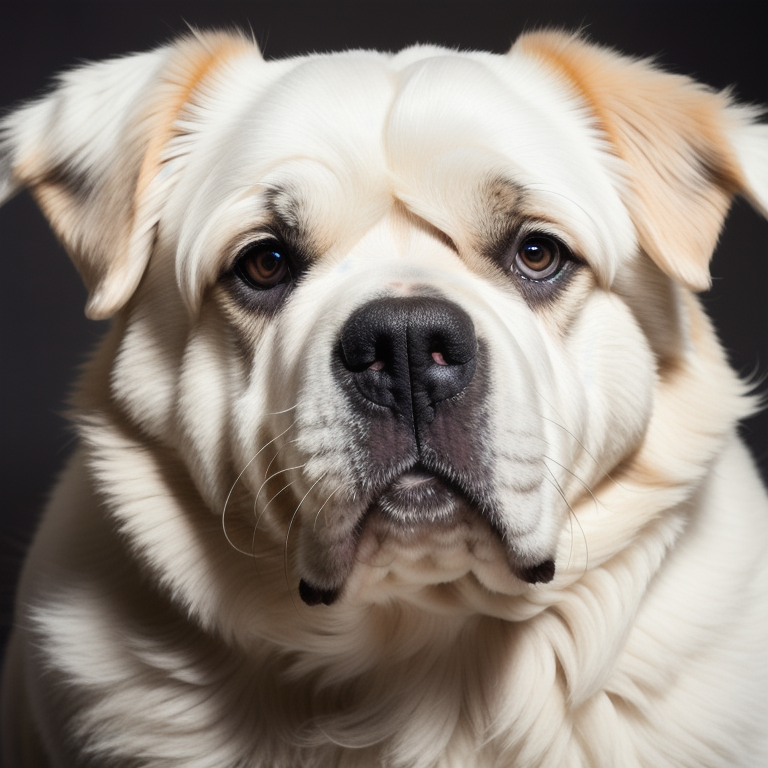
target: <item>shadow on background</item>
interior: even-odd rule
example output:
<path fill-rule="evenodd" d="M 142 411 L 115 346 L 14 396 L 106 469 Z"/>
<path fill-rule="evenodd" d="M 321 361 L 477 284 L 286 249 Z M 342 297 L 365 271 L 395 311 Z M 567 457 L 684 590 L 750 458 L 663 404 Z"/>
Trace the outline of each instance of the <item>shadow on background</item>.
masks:
<path fill-rule="evenodd" d="M 525 0 L 520 2 L 353 2 L 313 1 L 237 2 L 233 0 L 125 2 L 71 0 L 66 3 L 4 1 L 0 34 L 0 106 L 4 107 L 42 91 L 56 71 L 76 63 L 152 47 L 185 30 L 187 25 L 250 28 L 268 57 L 353 47 L 397 49 L 419 41 L 504 52 L 522 30 L 549 25 L 585 30 L 592 39 L 634 55 L 654 55 L 664 66 L 722 88 L 733 85 L 740 100 L 768 104 L 768 5 L 764 2 L 610 2 Z M 84 320 L 85 293 L 76 274 L 29 197 L 24 194 L 0 209 L 2 348 L 2 503 L 0 539 L 0 617 L 7 626 L 16 576 L 25 547 L 56 472 L 61 468 L 71 446 L 71 435 L 62 414 L 69 384 L 105 325 Z M 768 378 L 768 225 L 742 203 L 735 205 L 714 261 L 714 287 L 705 299 L 736 369 L 756 382 Z M 763 414 L 746 422 L 744 432 L 768 478 L 768 416 Z"/>

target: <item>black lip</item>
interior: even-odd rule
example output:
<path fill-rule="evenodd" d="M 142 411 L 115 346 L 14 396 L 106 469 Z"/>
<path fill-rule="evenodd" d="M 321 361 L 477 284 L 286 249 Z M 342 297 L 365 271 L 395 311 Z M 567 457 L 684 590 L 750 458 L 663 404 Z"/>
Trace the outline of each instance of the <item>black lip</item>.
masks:
<path fill-rule="evenodd" d="M 326 605 L 331 605 L 338 600 L 340 589 L 323 589 L 312 585 L 301 578 L 299 586 L 299 594 L 302 600 L 309 606 L 313 606 L 321 604 Z"/>

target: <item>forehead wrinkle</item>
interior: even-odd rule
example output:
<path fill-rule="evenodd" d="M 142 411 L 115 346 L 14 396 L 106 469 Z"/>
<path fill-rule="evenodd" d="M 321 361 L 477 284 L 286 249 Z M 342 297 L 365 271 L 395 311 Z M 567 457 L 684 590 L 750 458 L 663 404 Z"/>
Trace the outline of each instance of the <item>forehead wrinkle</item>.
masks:
<path fill-rule="evenodd" d="M 418 235 L 435 239 L 458 254 L 458 249 L 449 235 L 426 219 L 413 211 L 404 203 L 395 197 L 388 216 L 394 242 L 399 254 L 406 254 L 411 250 L 414 239 Z"/>
<path fill-rule="evenodd" d="M 384 130 L 385 153 L 397 196 L 412 211 L 442 232 L 459 246 L 471 247 L 481 231 L 497 234 L 509 228 L 504 220 L 514 207 L 512 201 L 521 196 L 520 188 L 514 181 L 502 186 L 496 179 L 504 169 L 516 165 L 506 153 L 500 151 L 495 137 L 503 123 L 492 117 L 510 110 L 509 93 L 497 76 L 481 63 L 461 54 L 437 51 L 438 54 L 407 64 L 400 73 L 399 89 L 394 98 Z M 498 200 L 506 197 L 504 205 Z"/>
<path fill-rule="evenodd" d="M 243 89 L 246 95 L 216 136 L 214 141 L 208 142 L 205 135 L 200 137 L 202 162 L 195 168 L 197 184 L 187 188 L 210 187 L 220 196 L 221 190 L 247 187 L 264 182 L 282 181 L 275 169 L 298 160 L 323 164 L 348 182 L 361 183 L 360 168 L 368 174 L 381 175 L 386 174 L 381 147 L 382 124 L 391 101 L 393 89 L 393 73 L 386 69 L 386 55 L 363 52 L 353 52 L 334 56 L 312 56 L 297 62 L 268 62 L 266 70 L 280 64 L 277 76 L 258 88 Z"/>

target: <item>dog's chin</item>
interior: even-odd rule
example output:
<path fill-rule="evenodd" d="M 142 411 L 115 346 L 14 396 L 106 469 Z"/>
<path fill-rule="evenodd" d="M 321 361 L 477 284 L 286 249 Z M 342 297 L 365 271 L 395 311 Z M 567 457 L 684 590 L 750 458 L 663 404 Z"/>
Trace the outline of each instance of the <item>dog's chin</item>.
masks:
<path fill-rule="evenodd" d="M 378 518 L 393 536 L 404 535 L 410 540 L 415 536 L 426 535 L 435 527 L 442 528 L 456 526 L 460 521 L 462 512 L 470 506 L 463 494 L 448 481 L 420 467 L 415 467 L 396 478 L 377 499 L 370 509 L 367 516 L 374 522 Z"/>
<path fill-rule="evenodd" d="M 431 561 L 438 561 L 453 550 L 472 551 L 476 548 L 495 553 L 494 558 L 505 562 L 510 572 L 522 581 L 530 583 L 547 583 L 554 577 L 555 565 L 551 558 L 524 567 L 511 555 L 502 533 L 492 522 L 479 503 L 448 479 L 417 465 L 399 475 L 377 494 L 361 516 L 356 530 L 355 559 L 357 563 L 377 565 L 379 560 L 416 553 L 432 553 Z M 313 579 L 301 578 L 299 591 L 302 600 L 309 605 L 332 604 L 340 597 L 344 586 L 323 587 L 313 584 Z M 440 581 L 440 573 L 434 575 Z"/>

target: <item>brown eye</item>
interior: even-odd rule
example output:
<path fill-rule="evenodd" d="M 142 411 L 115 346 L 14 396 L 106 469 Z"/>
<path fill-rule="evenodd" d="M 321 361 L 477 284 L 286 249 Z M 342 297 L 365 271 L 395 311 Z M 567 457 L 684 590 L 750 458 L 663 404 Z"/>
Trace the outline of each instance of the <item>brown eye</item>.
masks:
<path fill-rule="evenodd" d="M 515 255 L 514 264 L 515 271 L 523 277 L 532 280 L 545 280 L 557 274 L 564 264 L 566 256 L 566 249 L 554 238 L 547 236 L 538 235 L 528 237 L 522 242 Z"/>
<path fill-rule="evenodd" d="M 291 276 L 287 257 L 283 248 L 278 243 L 256 243 L 246 247 L 241 253 L 235 265 L 235 273 L 250 286 L 259 290 L 267 290 L 287 280 Z"/>

